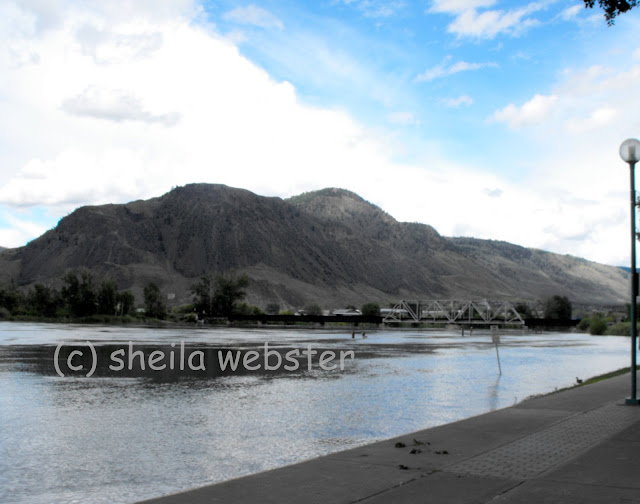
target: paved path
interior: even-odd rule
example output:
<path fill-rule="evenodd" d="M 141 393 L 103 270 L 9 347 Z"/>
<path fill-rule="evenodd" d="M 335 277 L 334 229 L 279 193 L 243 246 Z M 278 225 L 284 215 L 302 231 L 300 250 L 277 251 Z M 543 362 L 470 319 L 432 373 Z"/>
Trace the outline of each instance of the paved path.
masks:
<path fill-rule="evenodd" d="M 470 503 L 530 503 L 541 504 L 640 503 L 640 407 L 624 405 L 624 400 L 630 389 L 630 375 L 626 374 L 615 378 L 527 401 L 509 408 L 281 468 L 174 495 L 144 501 L 148 504 L 219 503 L 362 503 L 366 504 L 409 503 L 465 504 Z"/>

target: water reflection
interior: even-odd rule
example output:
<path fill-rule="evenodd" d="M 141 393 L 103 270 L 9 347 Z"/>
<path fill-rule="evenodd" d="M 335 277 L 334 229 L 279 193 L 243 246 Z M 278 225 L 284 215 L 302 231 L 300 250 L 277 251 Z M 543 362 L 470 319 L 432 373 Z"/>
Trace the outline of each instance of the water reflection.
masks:
<path fill-rule="evenodd" d="M 628 365 L 628 338 L 564 334 L 504 335 L 500 348 L 503 377 L 499 377 L 491 334 L 475 332 L 473 337 L 460 338 L 457 332 L 369 332 L 366 340 L 351 338 L 350 332 L 246 329 L 185 330 L 0 323 L 0 502 L 130 502 L 258 471 L 511 405 L 516 400 L 572 384 L 576 376 L 587 377 Z M 94 342 L 101 362 L 108 363 L 110 354 L 133 341 L 146 358 L 157 349 L 166 351 L 182 341 L 189 350 L 249 352 L 267 341 L 281 352 L 311 344 L 318 350 L 353 350 L 356 356 L 342 372 L 300 369 L 295 372 L 179 373 L 148 373 L 110 374 L 104 363 L 91 378 L 80 376 L 57 377 L 53 364 L 53 353 L 59 342 Z M 63 358 L 76 347 L 68 346 Z M 71 362 L 89 367 L 83 360 Z"/>
<path fill-rule="evenodd" d="M 499 375 L 495 378 L 495 382 L 489 385 L 487 389 L 487 396 L 488 400 L 487 403 L 489 411 L 493 411 L 498 409 L 499 399 L 499 392 L 498 394 L 500 381 L 501 376 Z"/>

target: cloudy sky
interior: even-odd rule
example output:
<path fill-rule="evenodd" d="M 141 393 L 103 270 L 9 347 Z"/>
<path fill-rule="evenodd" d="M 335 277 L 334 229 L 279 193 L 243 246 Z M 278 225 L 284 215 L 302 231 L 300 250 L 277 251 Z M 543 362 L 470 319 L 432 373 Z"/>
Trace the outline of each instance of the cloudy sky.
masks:
<path fill-rule="evenodd" d="M 618 18 L 614 27 L 607 27 L 602 13 L 574 0 L 349 0 L 232 2 L 179 0 L 93 1 L 0 0 L 0 246 L 18 247 L 56 225 L 59 219 L 81 205 L 124 202 L 161 195 L 176 186 L 194 182 L 221 183 L 266 195 L 285 197 L 326 187 L 349 188 L 400 220 L 429 223 L 444 235 L 498 239 L 615 265 L 629 264 L 629 173 L 617 154 L 620 142 L 640 134 L 640 8 Z"/>

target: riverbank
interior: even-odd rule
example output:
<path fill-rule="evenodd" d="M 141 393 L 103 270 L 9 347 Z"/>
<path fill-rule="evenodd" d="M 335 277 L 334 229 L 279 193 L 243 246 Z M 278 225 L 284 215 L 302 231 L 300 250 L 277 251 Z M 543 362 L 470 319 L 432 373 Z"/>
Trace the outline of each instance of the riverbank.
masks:
<path fill-rule="evenodd" d="M 587 503 L 633 501 L 640 490 L 637 474 L 640 469 L 639 449 L 640 407 L 623 404 L 629 390 L 630 374 L 617 371 L 610 377 L 595 377 L 582 385 L 524 401 L 516 405 L 460 421 L 416 432 L 281 468 L 189 491 L 145 501 L 146 504 L 170 504 L 212 502 L 332 502 L 341 503 L 364 502 L 372 504 L 414 502 L 427 498 L 438 503 L 541 502 Z"/>
<path fill-rule="evenodd" d="M 49 317 L 30 315 L 15 315 L 4 317 L 0 316 L 0 322 L 23 323 L 37 323 L 67 325 L 66 324 L 121 326 L 121 327 L 160 327 L 197 329 L 208 328 L 271 328 L 275 329 L 292 328 L 333 328 L 337 329 L 344 328 L 363 330 L 372 330 L 380 328 L 382 324 L 339 321 L 326 323 L 312 322 L 302 320 L 284 323 L 236 320 L 228 320 L 224 318 L 204 320 L 188 319 L 171 315 L 163 319 L 159 319 L 139 314 L 135 315 L 116 316 L 108 315 L 94 315 L 82 317 Z M 416 329 L 409 324 L 404 324 L 401 329 Z M 440 326 L 431 326 L 428 328 L 440 329 Z"/>
<path fill-rule="evenodd" d="M 265 321 L 256 320 L 214 319 L 195 321 L 177 317 L 170 317 L 161 319 L 137 315 L 114 316 L 108 315 L 95 315 L 83 317 L 49 317 L 26 315 L 16 315 L 7 317 L 0 317 L 0 322 L 57 324 L 62 325 L 68 324 L 122 327 L 135 327 L 205 329 L 236 328 L 285 330 L 294 329 L 344 330 L 357 336 L 373 331 L 381 330 L 398 331 L 436 331 L 449 330 L 462 331 L 462 336 L 471 334 L 475 331 L 488 331 L 491 326 L 474 326 L 438 323 L 397 322 L 387 323 L 362 322 L 344 317 L 334 320 L 320 322 L 307 320 L 303 317 L 296 317 L 286 322 Z M 544 332 L 575 332 L 575 327 L 551 326 L 529 328 L 525 326 L 501 326 L 499 330 L 500 334 L 522 333 L 526 331 L 539 333 Z"/>
<path fill-rule="evenodd" d="M 127 315 L 123 316 L 99 315 L 94 315 L 83 317 L 50 317 L 26 315 L 17 315 L 0 318 L 0 322 L 31 323 L 64 324 L 85 324 L 119 326 L 127 327 L 134 326 L 153 326 L 157 327 L 182 325 L 189 328 L 195 324 L 189 323 L 174 320 L 160 319 L 148 317 Z"/>

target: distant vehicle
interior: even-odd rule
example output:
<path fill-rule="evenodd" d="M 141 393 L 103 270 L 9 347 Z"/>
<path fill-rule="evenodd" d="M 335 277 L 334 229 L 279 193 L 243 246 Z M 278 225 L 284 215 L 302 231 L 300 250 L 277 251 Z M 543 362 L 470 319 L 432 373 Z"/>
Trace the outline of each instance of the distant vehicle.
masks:
<path fill-rule="evenodd" d="M 344 316 L 358 316 L 362 315 L 362 311 L 355 309 L 336 309 L 331 312 L 331 315 Z"/>

